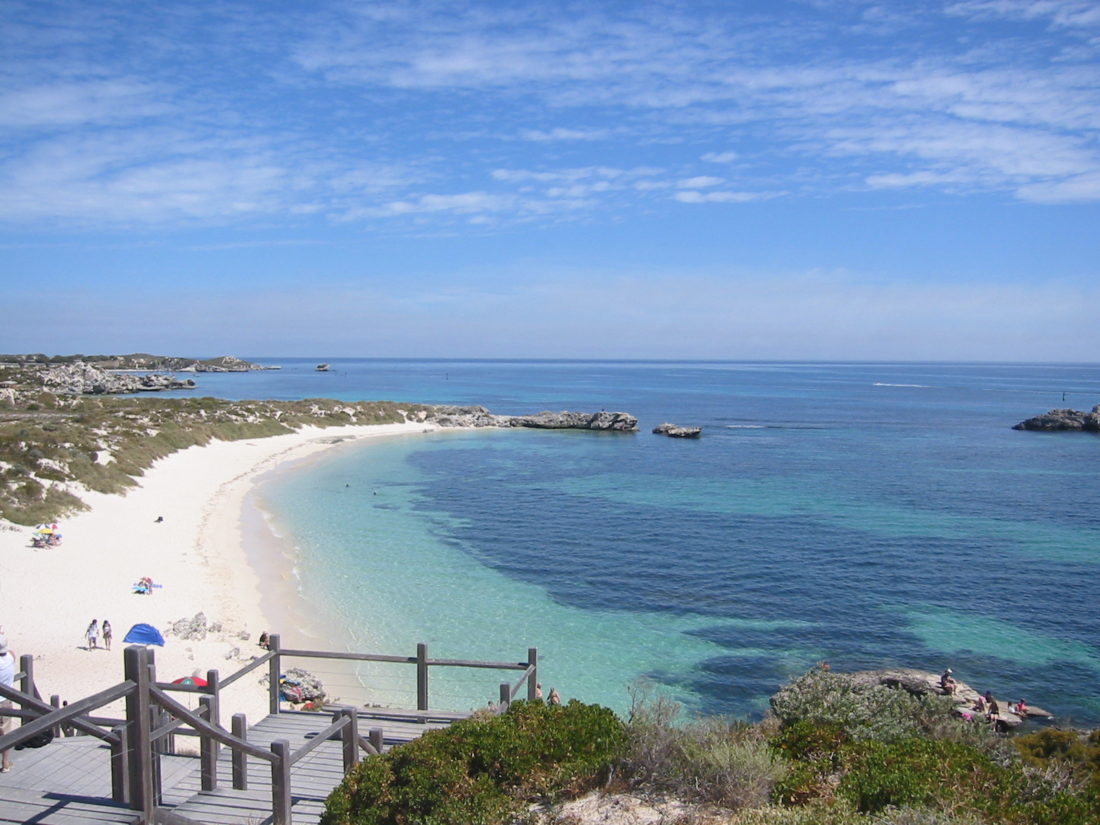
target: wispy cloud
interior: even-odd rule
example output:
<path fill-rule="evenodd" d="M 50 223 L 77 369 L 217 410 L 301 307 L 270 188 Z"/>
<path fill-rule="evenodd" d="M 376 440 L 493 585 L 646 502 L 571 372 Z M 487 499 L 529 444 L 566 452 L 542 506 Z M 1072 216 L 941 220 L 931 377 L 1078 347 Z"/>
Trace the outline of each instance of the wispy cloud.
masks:
<path fill-rule="evenodd" d="M 993 192 L 1037 204 L 1100 201 L 1093 183 L 1100 172 L 1100 71 L 1096 59 L 1100 9 L 1086 0 L 963 0 L 918 15 L 875 1 L 805 3 L 805 14 L 781 19 L 772 12 L 648 3 L 628 8 L 598 2 L 549 7 L 421 0 L 359 4 L 328 2 L 279 15 L 261 14 L 247 4 L 225 4 L 207 13 L 169 5 L 60 2 L 51 16 L 34 3 L 12 0 L 0 69 L 0 128 L 6 130 L 0 162 L 0 219 L 14 225 L 36 220 L 146 224 L 179 220 L 225 224 L 306 216 L 340 222 L 440 218 L 509 220 L 711 204 L 919 187 L 959 195 Z M 1022 21 L 1041 37 L 992 29 L 989 19 Z"/>

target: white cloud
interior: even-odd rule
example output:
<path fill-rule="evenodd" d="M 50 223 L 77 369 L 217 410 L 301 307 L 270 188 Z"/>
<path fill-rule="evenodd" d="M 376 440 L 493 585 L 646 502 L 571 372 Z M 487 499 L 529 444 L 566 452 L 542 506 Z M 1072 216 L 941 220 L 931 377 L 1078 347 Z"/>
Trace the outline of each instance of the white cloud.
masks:
<path fill-rule="evenodd" d="M 1066 204 L 1095 202 L 1100 201 L 1100 168 L 1092 173 L 1074 176 L 1062 180 L 1029 184 L 1020 187 L 1017 193 L 1021 200 L 1043 204 Z"/>
<path fill-rule="evenodd" d="M 1081 28 L 1100 27 L 1100 7 L 1090 0 L 964 0 L 946 6 L 945 11 L 949 14 L 985 19 L 992 18 L 1003 18 L 1029 20 L 1038 19 L 1049 19 L 1054 26 L 1069 28 Z"/>
<path fill-rule="evenodd" d="M 752 192 L 718 191 L 702 192 L 695 190 L 675 192 L 673 198 L 682 203 L 700 204 L 709 203 L 746 203 L 776 196 L 772 194 Z"/>
<path fill-rule="evenodd" d="M 723 178 L 708 176 L 697 176 L 691 178 L 680 180 L 677 184 L 678 187 L 684 189 L 695 189 L 706 188 L 716 186 L 725 182 Z"/>
<path fill-rule="evenodd" d="M 700 158 L 704 161 L 712 163 L 725 164 L 730 163 L 738 158 L 738 153 L 731 151 L 723 152 L 711 152 L 703 154 Z"/>
<path fill-rule="evenodd" d="M 609 134 L 606 130 L 592 129 L 572 129 L 559 127 L 548 130 L 526 130 L 521 133 L 521 138 L 528 141 L 537 142 L 578 141 L 596 141 L 605 139 Z"/>
<path fill-rule="evenodd" d="M 6 91 L 0 95 L 0 126 L 22 129 L 44 127 L 64 127 L 127 121 L 165 114 L 171 108 L 156 99 L 160 90 L 138 82 L 121 79 L 108 81 L 60 82 Z"/>

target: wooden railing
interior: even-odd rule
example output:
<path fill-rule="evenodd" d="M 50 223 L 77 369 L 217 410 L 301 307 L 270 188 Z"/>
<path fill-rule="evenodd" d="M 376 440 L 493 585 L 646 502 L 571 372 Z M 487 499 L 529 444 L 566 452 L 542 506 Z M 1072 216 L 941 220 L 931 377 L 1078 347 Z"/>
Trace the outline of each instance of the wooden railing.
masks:
<path fill-rule="evenodd" d="M 247 720 L 243 714 L 234 714 L 229 732 L 220 725 L 221 692 L 258 667 L 268 666 L 270 713 L 280 714 L 281 667 L 285 658 L 337 659 L 410 664 L 416 667 L 417 711 L 386 710 L 382 713 L 423 722 L 435 719 L 451 721 L 467 714 L 429 710 L 428 674 L 431 667 L 456 667 L 523 671 L 515 683 L 500 682 L 498 711 L 504 712 L 526 684 L 528 700 L 536 699 L 537 649 L 529 648 L 527 662 L 494 662 L 454 659 L 428 659 L 426 645 L 419 644 L 414 657 L 289 649 L 281 648 L 279 635 L 270 636 L 270 650 L 223 680 L 216 669 L 207 672 L 206 686 L 157 682 L 153 649 L 135 645 L 125 649 L 123 682 L 61 707 L 57 695 L 44 702 L 35 683 L 32 655 L 20 657 L 19 689 L 0 685 L 0 698 L 19 704 L 19 709 L 0 709 L 0 715 L 21 718 L 21 727 L 0 737 L 0 751 L 17 746 L 49 729 L 58 732 L 68 729 L 98 738 L 111 747 L 112 798 L 141 812 L 141 823 L 184 822 L 183 818 L 157 809 L 161 797 L 159 756 L 173 751 L 176 734 L 199 736 L 201 788 L 216 790 L 218 750 L 222 746 L 231 749 L 232 787 L 247 790 L 247 758 L 259 759 L 270 765 L 272 781 L 272 822 L 276 825 L 291 825 L 291 767 L 326 741 L 341 740 L 345 773 L 357 763 L 361 754 L 379 755 L 384 747 L 382 728 L 371 728 L 367 737 L 360 736 L 358 712 L 354 707 L 337 708 L 331 724 L 294 752 L 286 740 L 275 740 L 267 750 L 247 740 Z M 91 716 L 90 712 L 123 698 L 126 702 L 125 720 Z M 170 692 L 200 693 L 199 708 L 193 711 L 171 697 Z"/>
<path fill-rule="evenodd" d="M 269 669 L 269 708 L 271 713 L 278 713 L 280 705 L 279 677 L 283 670 L 283 660 L 287 657 L 404 664 L 416 667 L 417 714 L 404 714 L 423 721 L 442 716 L 438 711 L 433 713 L 429 706 L 429 670 L 434 667 L 456 667 L 477 669 L 518 670 L 523 672 L 515 684 L 502 682 L 499 686 L 499 701 L 495 704 L 500 711 L 506 710 L 526 683 L 527 699 L 533 702 L 537 696 L 537 648 L 529 648 L 525 662 L 507 662 L 458 659 L 429 659 L 426 644 L 418 643 L 415 656 L 407 656 L 294 649 L 282 649 L 279 634 L 272 634 L 269 638 L 268 654 L 249 665 L 250 669 L 258 667 L 262 661 L 267 661 Z M 234 674 L 233 680 L 243 674 Z"/>

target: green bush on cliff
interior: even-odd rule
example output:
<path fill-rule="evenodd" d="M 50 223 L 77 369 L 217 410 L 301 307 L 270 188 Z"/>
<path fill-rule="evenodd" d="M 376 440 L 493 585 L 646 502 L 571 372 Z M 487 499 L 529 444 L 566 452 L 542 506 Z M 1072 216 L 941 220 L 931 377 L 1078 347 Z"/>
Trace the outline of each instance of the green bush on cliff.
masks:
<path fill-rule="evenodd" d="M 517 702 L 502 716 L 477 716 L 442 730 L 432 731 L 381 756 L 368 758 L 352 771 L 328 799 L 322 825 L 489 825 L 502 822 L 529 801 L 587 789 L 597 783 L 621 754 L 625 743 L 622 723 L 609 709 L 572 701 L 562 707 L 536 702 Z"/>

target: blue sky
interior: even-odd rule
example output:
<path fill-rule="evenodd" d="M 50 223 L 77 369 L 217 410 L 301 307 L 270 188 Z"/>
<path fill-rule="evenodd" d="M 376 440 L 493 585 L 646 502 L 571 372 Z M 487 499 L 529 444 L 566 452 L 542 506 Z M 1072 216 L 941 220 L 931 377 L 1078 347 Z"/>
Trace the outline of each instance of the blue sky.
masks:
<path fill-rule="evenodd" d="M 0 0 L 0 275 L 4 307 L 0 351 L 399 356 L 942 360 L 1100 360 L 1100 7 L 1094 0 L 659 2 L 154 2 Z"/>

